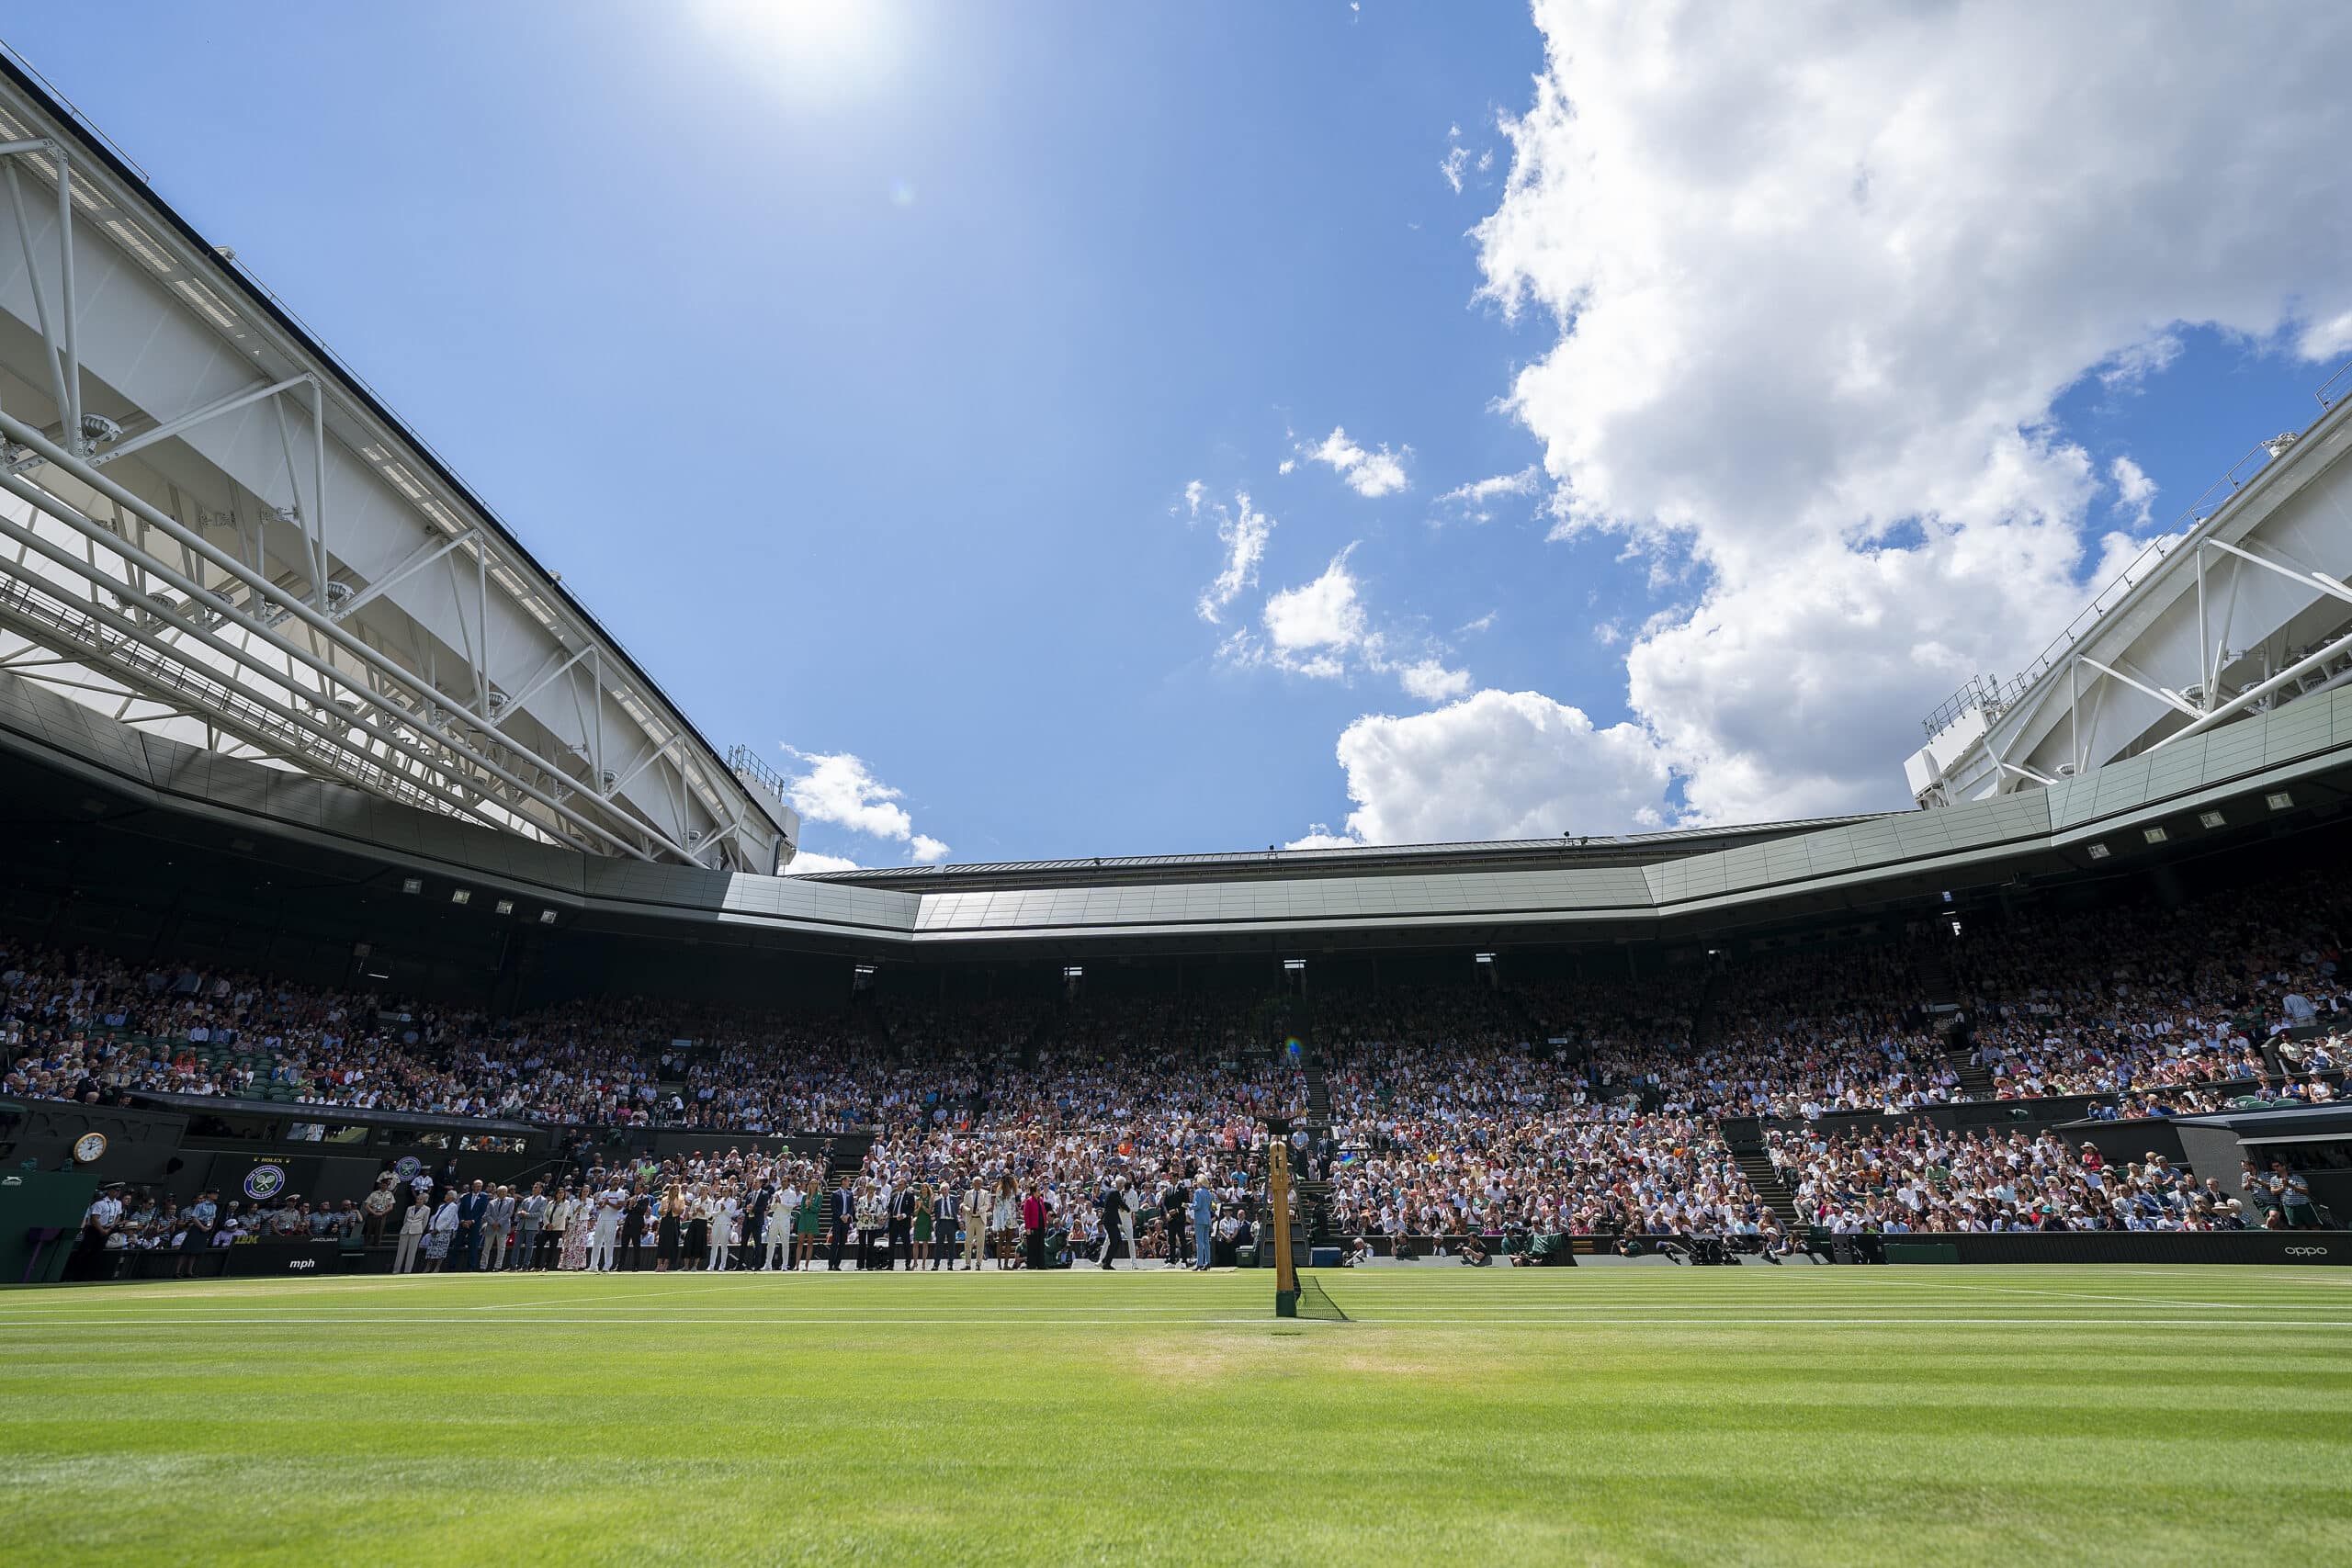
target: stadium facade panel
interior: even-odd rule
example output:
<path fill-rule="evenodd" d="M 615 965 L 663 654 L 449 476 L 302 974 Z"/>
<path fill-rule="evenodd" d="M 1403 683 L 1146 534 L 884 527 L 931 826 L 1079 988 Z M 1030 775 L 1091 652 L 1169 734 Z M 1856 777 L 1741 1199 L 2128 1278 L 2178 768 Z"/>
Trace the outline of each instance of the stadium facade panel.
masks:
<path fill-rule="evenodd" d="M 260 859 L 297 845 L 333 852 L 353 878 L 395 887 L 420 877 L 512 899 L 555 920 L 684 940 L 705 934 L 758 945 L 899 963 L 1104 955 L 1675 942 L 1991 892 L 2032 882 L 2117 874 L 2333 818 L 2352 784 L 2352 689 L 2336 690 L 2047 788 L 1934 810 L 1849 820 L 1700 853 L 1673 852 L 1648 863 L 1561 864 L 1548 851 L 1519 871 L 1498 870 L 1483 847 L 1421 853 L 1423 870 L 1342 875 L 1346 863 L 1309 860 L 1227 881 L 1161 882 L 1154 863 L 1110 861 L 1047 886 L 920 892 L 902 885 L 760 874 L 619 860 L 545 845 L 132 729 L 31 682 L 0 672 L 0 750 L 9 792 L 35 813 L 145 813 L 142 830 L 219 850 L 241 844 Z M 1613 847 L 1620 861 L 1638 853 L 1638 840 Z"/>

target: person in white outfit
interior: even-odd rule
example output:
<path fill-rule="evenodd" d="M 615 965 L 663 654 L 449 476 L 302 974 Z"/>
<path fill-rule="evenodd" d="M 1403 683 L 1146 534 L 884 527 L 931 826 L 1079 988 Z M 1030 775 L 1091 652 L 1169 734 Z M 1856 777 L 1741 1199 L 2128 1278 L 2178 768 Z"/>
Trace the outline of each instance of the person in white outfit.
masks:
<path fill-rule="evenodd" d="M 616 1242 L 627 1196 L 616 1187 L 609 1187 L 596 1195 L 588 1265 L 589 1271 L 613 1271 L 616 1267 Z"/>
<path fill-rule="evenodd" d="M 764 1221 L 763 1255 L 758 1270 L 763 1272 L 777 1269 L 789 1261 L 788 1254 L 798 1195 L 788 1186 L 771 1204 Z"/>
<path fill-rule="evenodd" d="M 738 1206 L 731 1195 L 712 1200 L 709 1212 L 709 1250 L 706 1267 L 709 1271 L 725 1271 L 729 1269 Z"/>
<path fill-rule="evenodd" d="M 795 1182 L 787 1179 L 771 1205 L 767 1221 L 767 1257 L 780 1270 L 788 1271 L 793 1268 L 792 1247 L 794 1243 L 797 1214 L 805 1198 Z"/>

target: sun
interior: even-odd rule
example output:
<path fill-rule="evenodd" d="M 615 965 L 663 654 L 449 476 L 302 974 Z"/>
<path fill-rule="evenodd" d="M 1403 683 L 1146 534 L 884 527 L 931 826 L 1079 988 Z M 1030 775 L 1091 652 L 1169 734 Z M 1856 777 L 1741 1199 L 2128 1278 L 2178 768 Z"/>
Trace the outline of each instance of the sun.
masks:
<path fill-rule="evenodd" d="M 722 53 L 796 104 L 815 107 L 859 96 L 874 91 L 891 76 L 899 62 L 906 13 L 879 0 L 696 0 L 695 9 L 703 28 Z"/>

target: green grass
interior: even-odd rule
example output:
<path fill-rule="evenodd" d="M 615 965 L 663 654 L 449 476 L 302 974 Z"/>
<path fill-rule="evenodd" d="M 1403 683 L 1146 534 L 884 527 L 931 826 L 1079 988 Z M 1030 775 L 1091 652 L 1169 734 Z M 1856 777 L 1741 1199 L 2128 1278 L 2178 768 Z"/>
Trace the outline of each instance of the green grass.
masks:
<path fill-rule="evenodd" d="M 209 1281 L 0 1293 L 0 1562 L 28 1563 L 1298 1562 L 1441 1562 L 2316 1563 L 2352 1561 L 2352 1271 L 2243 1269 L 1464 1269 L 1324 1274 L 1352 1324 L 1275 1321 L 1270 1275 L 562 1276 Z"/>

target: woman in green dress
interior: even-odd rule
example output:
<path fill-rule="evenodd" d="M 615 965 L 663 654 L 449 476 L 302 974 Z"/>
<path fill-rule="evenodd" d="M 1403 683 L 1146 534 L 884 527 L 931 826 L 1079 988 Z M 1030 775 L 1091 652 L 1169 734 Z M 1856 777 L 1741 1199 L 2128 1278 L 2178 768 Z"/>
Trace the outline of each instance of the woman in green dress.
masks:
<path fill-rule="evenodd" d="M 933 1227 L 933 1197 L 932 1186 L 927 1181 L 917 1184 L 911 1217 L 911 1241 L 909 1272 L 923 1269 L 930 1254 Z"/>
<path fill-rule="evenodd" d="M 799 1267 L 813 1269 L 825 1206 L 823 1191 L 811 1191 L 798 1208 L 795 1222 Z"/>

